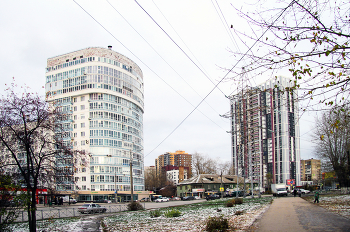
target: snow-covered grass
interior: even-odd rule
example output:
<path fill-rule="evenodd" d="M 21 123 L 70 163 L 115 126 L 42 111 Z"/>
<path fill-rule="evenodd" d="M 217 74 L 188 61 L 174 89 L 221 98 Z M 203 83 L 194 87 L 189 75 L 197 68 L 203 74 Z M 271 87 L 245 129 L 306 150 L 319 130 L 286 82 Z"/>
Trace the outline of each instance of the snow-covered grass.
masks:
<path fill-rule="evenodd" d="M 161 216 L 153 219 L 149 210 L 129 212 L 122 212 L 118 213 L 113 216 L 105 216 L 102 221 L 101 227 L 110 232 L 119 231 L 169 231 L 173 232 L 180 231 L 204 231 L 207 218 L 221 215 L 229 220 L 231 230 L 244 230 L 253 224 L 254 221 L 264 213 L 272 201 L 273 197 L 265 197 L 252 199 L 248 198 L 244 199 L 243 204 L 232 207 L 226 207 L 226 200 L 217 200 L 198 203 L 176 207 L 181 213 L 180 217 L 167 218 L 163 214 L 172 208 L 160 209 Z M 89 224 L 95 222 L 97 216 L 81 217 L 45 220 L 37 222 L 37 232 L 82 232 L 89 228 Z M 19 232 L 25 232 L 29 231 L 27 222 L 23 223 L 16 223 L 12 225 L 10 231 Z M 234 215 L 238 211 L 243 211 L 243 215 Z"/>
<path fill-rule="evenodd" d="M 94 223 L 93 219 L 88 219 L 85 217 L 76 217 L 74 218 L 54 219 L 39 221 L 37 221 L 37 231 L 40 232 L 82 232 L 86 231 L 83 227 L 90 223 Z M 28 222 L 25 222 L 21 223 L 16 223 L 11 225 L 10 230 L 10 231 L 17 232 L 25 232 L 29 231 L 29 229 Z"/>
<path fill-rule="evenodd" d="M 350 219 L 350 195 L 320 195 L 319 200 L 319 206 L 323 207 L 332 212 L 348 218 Z M 308 201 L 312 202 L 314 201 L 314 197 L 307 197 Z"/>
<path fill-rule="evenodd" d="M 103 218 L 103 226 L 106 231 L 139 231 L 170 231 L 174 232 L 179 231 L 204 231 L 206 223 L 209 217 L 213 217 L 223 215 L 223 217 L 228 219 L 232 230 L 243 230 L 251 226 L 255 219 L 261 215 L 267 209 L 269 204 L 272 200 L 272 197 L 265 198 L 245 199 L 243 204 L 232 207 L 226 207 L 226 200 L 223 201 L 219 200 L 205 202 L 182 206 L 176 207 L 182 214 L 180 217 L 168 218 L 163 215 L 168 209 L 161 209 L 161 217 L 152 218 L 149 211 L 129 212 L 122 213 L 115 216 L 107 217 Z M 243 215 L 234 215 L 238 211 L 243 211 Z"/>

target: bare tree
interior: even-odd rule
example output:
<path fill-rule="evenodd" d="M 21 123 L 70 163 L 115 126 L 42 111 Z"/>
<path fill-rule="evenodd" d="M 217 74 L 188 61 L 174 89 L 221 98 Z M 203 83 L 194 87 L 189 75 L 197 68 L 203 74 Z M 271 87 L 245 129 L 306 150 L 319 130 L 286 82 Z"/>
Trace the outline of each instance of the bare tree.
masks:
<path fill-rule="evenodd" d="M 211 158 L 202 154 L 195 152 L 192 156 L 192 163 L 193 171 L 196 175 L 203 174 L 233 174 L 233 169 L 232 165 L 230 161 L 224 162 L 218 162 L 217 159 Z"/>
<path fill-rule="evenodd" d="M 316 119 L 316 127 L 314 131 L 313 138 L 316 145 L 316 155 L 327 162 L 330 162 L 338 178 L 339 183 L 341 188 L 349 184 L 350 164 L 350 157 L 349 153 L 350 149 L 350 111 L 349 107 L 339 110 L 340 107 L 334 107 L 332 111 L 325 112 L 320 119 Z"/>
<path fill-rule="evenodd" d="M 231 79 L 235 80 L 243 75 L 247 78 L 247 74 L 255 77 L 262 74 L 273 77 L 280 71 L 289 71 L 293 78 L 292 82 L 293 86 L 284 89 L 289 92 L 299 88 L 299 99 L 309 99 L 303 109 L 312 110 L 314 105 L 317 110 L 319 102 L 329 107 L 335 104 L 342 105 L 349 96 L 349 76 L 350 66 L 348 61 L 350 57 L 349 53 L 350 23 L 349 16 L 350 2 L 339 0 L 334 1 L 322 0 L 289 1 L 281 0 L 274 2 L 257 1 L 258 7 L 253 8 L 249 5 L 248 13 L 242 9 L 237 9 L 238 13 L 247 21 L 252 30 L 252 36 L 246 32 L 240 32 L 231 27 L 240 37 L 247 49 L 254 44 L 247 54 L 243 52 L 234 52 L 236 57 L 243 58 L 242 66 L 232 71 L 235 75 Z M 257 9 L 254 13 L 251 9 Z"/>
<path fill-rule="evenodd" d="M 216 174 L 217 166 L 217 165 L 216 161 L 202 154 L 200 154 L 196 152 L 192 156 L 193 173 L 196 173 L 196 175 L 203 174 Z"/>
<path fill-rule="evenodd" d="M 70 140 L 67 141 L 67 133 L 62 123 L 65 119 L 66 115 L 62 114 L 60 107 L 50 107 L 47 102 L 36 94 L 29 93 L 25 91 L 23 94 L 16 94 L 14 83 L 7 90 L 7 96 L 3 96 L 0 100 L 0 144 L 2 151 L 0 154 L 0 168 L 6 173 L 13 176 L 22 185 L 27 189 L 27 195 L 29 199 L 27 207 L 29 226 L 31 232 L 36 232 L 36 192 L 39 187 L 46 186 L 50 187 L 54 181 L 59 182 L 64 175 L 66 181 L 73 178 L 73 169 L 74 161 L 66 163 L 65 166 L 60 167 L 56 161 L 66 159 L 73 160 L 73 154 Z"/>
<path fill-rule="evenodd" d="M 145 180 L 145 190 L 154 190 L 158 188 L 159 188 L 159 181 L 157 176 L 156 169 L 154 168 L 148 167 L 150 168 L 145 168 L 145 172 L 144 176 Z"/>
<path fill-rule="evenodd" d="M 219 170 L 221 175 L 221 171 L 223 175 L 232 175 L 236 174 L 232 171 L 234 171 L 233 168 L 232 162 L 228 161 L 224 162 L 218 163 L 218 172 Z"/>

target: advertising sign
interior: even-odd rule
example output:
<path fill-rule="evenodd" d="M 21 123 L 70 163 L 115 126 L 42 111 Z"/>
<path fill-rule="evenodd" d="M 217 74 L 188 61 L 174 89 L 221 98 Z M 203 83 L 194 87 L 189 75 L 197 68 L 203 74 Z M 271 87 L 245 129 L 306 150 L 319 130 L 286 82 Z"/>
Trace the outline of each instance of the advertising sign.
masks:
<path fill-rule="evenodd" d="M 192 189 L 193 194 L 194 193 L 199 192 L 205 192 L 205 189 Z"/>
<path fill-rule="evenodd" d="M 288 179 L 287 181 L 287 185 L 291 186 L 292 184 L 294 187 L 295 183 L 295 179 Z"/>

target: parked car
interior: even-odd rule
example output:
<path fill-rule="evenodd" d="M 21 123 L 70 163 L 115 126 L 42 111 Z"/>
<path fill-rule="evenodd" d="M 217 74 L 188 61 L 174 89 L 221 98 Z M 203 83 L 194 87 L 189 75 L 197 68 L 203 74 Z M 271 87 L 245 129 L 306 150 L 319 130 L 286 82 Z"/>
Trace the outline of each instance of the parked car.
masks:
<path fill-rule="evenodd" d="M 307 194 L 311 192 L 309 190 L 301 189 L 300 190 L 302 194 Z"/>
<path fill-rule="evenodd" d="M 210 194 L 212 195 L 208 195 L 206 198 L 207 202 L 209 200 L 213 200 L 221 198 L 220 197 L 220 196 L 216 194 Z"/>
<path fill-rule="evenodd" d="M 107 211 L 108 210 L 104 207 L 97 204 L 86 204 L 82 205 L 82 206 L 78 208 L 78 212 L 82 213 L 80 214 L 89 213 L 103 213 Z"/>
<path fill-rule="evenodd" d="M 174 197 L 169 200 L 177 201 L 182 199 L 178 197 Z"/>
<path fill-rule="evenodd" d="M 195 200 L 200 200 L 202 198 L 199 196 L 195 196 Z"/>
<path fill-rule="evenodd" d="M 183 201 L 190 200 L 195 200 L 195 197 L 193 196 L 186 196 L 182 198 Z"/>
<path fill-rule="evenodd" d="M 234 191 L 230 194 L 232 198 L 233 197 L 237 197 L 238 194 L 238 197 L 243 197 L 244 193 L 243 191 Z"/>
<path fill-rule="evenodd" d="M 78 201 L 70 196 L 64 196 L 63 198 L 63 202 L 67 203 L 76 204 L 77 202 Z"/>
<path fill-rule="evenodd" d="M 165 197 L 161 197 L 157 199 L 154 201 L 158 203 L 159 202 L 168 202 L 169 200 L 169 198 Z"/>
<path fill-rule="evenodd" d="M 96 199 L 98 200 L 94 200 L 93 203 L 108 203 L 108 200 L 104 199 Z"/>
<path fill-rule="evenodd" d="M 143 198 L 139 201 L 142 202 L 149 202 L 150 200 L 150 198 Z"/>

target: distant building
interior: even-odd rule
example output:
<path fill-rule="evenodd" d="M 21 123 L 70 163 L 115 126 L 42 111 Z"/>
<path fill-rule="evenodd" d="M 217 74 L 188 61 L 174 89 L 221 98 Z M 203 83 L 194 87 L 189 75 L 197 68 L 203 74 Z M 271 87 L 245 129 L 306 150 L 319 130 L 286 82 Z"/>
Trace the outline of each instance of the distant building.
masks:
<path fill-rule="evenodd" d="M 300 185 L 300 142 L 298 112 L 298 101 L 296 92 L 284 91 L 288 87 L 292 87 L 293 84 L 290 79 L 279 77 L 254 87 L 250 87 L 235 95 L 231 96 L 232 138 L 233 164 L 238 176 L 244 176 L 249 179 L 253 179 L 254 182 L 259 182 L 261 187 L 267 187 L 268 183 L 281 183 L 286 184 L 292 180 L 294 184 Z"/>
<path fill-rule="evenodd" d="M 166 174 L 166 176 L 167 180 L 173 182 L 175 185 L 184 180 L 188 179 L 188 173 L 189 167 L 180 167 L 169 165 L 163 167 L 162 168 Z"/>
<path fill-rule="evenodd" d="M 200 174 L 200 175 L 192 177 L 179 183 L 177 186 L 177 194 L 179 197 L 188 196 L 197 196 L 204 197 L 211 194 L 220 192 L 220 188 L 223 188 L 224 192 L 228 193 L 236 191 L 237 183 L 237 176 L 233 175 L 229 175 L 207 174 Z M 243 181 L 243 177 L 239 177 L 239 188 L 240 192 L 244 188 Z M 254 182 L 254 187 L 256 187 L 258 183 Z M 249 189 L 248 185 L 251 183 L 247 183 L 247 189 Z"/>
<path fill-rule="evenodd" d="M 159 156 L 155 159 L 155 163 L 156 171 L 158 176 L 162 175 L 166 175 L 167 168 L 163 168 L 170 165 L 171 166 L 177 167 L 179 171 L 179 181 L 181 181 L 185 179 L 185 171 L 183 170 L 187 170 L 187 174 L 186 177 L 191 177 L 192 173 L 192 155 L 184 152 L 184 151 L 179 150 L 174 153 L 168 152 Z M 170 171 L 169 167 L 168 168 Z"/>
<path fill-rule="evenodd" d="M 322 179 L 321 164 L 321 160 L 313 159 L 310 159 L 306 160 L 301 160 L 300 163 L 301 177 L 301 181 L 313 182 L 313 184 L 318 184 Z"/>

